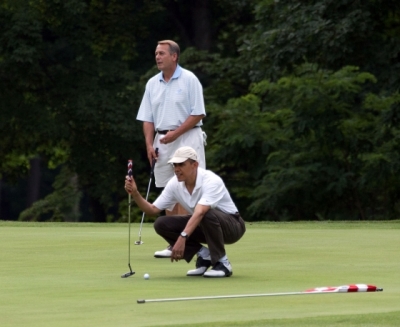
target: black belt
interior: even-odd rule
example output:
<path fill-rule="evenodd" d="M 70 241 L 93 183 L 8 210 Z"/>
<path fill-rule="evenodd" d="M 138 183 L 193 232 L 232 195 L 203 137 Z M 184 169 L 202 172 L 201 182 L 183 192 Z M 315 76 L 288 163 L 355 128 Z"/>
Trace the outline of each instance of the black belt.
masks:
<path fill-rule="evenodd" d="M 170 131 L 175 131 L 173 130 L 157 130 L 158 135 L 159 134 L 163 134 L 164 135 L 168 133 Z M 199 126 L 194 126 L 193 129 L 196 128 L 201 127 Z"/>

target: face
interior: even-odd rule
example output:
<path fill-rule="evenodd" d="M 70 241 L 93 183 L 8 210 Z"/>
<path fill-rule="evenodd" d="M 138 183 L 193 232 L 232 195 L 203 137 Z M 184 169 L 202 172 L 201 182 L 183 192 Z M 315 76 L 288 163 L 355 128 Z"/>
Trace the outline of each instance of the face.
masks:
<path fill-rule="evenodd" d="M 174 168 L 175 175 L 176 175 L 179 182 L 183 182 L 181 181 L 188 182 L 195 181 L 198 163 L 199 162 L 195 161 L 186 160 L 185 162 L 181 163 L 177 163 L 173 164 Z"/>
<path fill-rule="evenodd" d="M 177 57 L 177 53 L 171 54 L 170 55 L 169 49 L 169 45 L 167 44 L 159 44 L 156 48 L 155 54 L 156 62 L 158 69 L 162 71 L 166 70 L 175 69 Z"/>

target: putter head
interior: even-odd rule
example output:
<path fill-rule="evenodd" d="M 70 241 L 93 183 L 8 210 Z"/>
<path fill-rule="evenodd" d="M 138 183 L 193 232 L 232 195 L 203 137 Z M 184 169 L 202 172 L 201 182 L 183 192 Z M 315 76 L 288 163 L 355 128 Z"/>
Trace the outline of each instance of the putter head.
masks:
<path fill-rule="evenodd" d="M 140 245 L 144 243 L 141 241 L 135 241 L 134 245 L 135 244 L 136 245 Z"/>
<path fill-rule="evenodd" d="M 135 272 L 131 271 L 127 273 L 122 275 L 121 274 L 121 278 L 127 278 L 135 274 Z"/>

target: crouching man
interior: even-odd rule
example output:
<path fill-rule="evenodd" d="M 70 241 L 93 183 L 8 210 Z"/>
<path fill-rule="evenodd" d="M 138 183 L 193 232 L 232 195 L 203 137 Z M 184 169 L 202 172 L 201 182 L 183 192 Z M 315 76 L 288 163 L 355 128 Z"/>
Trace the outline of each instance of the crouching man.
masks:
<path fill-rule="evenodd" d="M 199 165 L 197 154 L 193 148 L 185 146 L 178 149 L 169 161 L 174 167 L 175 176 L 169 181 L 163 191 L 153 204 L 146 201 L 139 193 L 135 182 L 132 177 L 127 176 L 125 182 L 125 188 L 142 211 L 150 215 L 155 215 L 166 209 L 172 209 L 178 202 L 190 215 L 176 216 L 159 216 L 154 224 L 155 231 L 167 241 L 172 248 L 171 261 L 178 261 L 183 259 L 189 263 L 197 253 L 196 268 L 187 272 L 187 276 L 222 277 L 228 277 L 232 275 L 232 267 L 228 259 L 225 249 L 225 244 L 231 244 L 237 242 L 245 232 L 245 224 L 221 178 L 211 171 L 202 169 Z M 208 267 L 213 267 L 208 271 Z"/>

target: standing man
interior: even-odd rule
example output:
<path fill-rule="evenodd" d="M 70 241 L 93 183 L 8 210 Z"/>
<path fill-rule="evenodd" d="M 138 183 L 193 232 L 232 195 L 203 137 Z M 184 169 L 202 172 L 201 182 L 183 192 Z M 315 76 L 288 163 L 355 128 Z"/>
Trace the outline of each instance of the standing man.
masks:
<path fill-rule="evenodd" d="M 171 262 L 183 259 L 189 263 L 197 253 L 196 268 L 187 272 L 187 276 L 222 277 L 228 277 L 232 275 L 232 268 L 225 251 L 225 244 L 231 244 L 237 242 L 245 232 L 245 224 L 221 178 L 212 172 L 199 167 L 198 157 L 193 148 L 185 146 L 178 149 L 169 161 L 174 167 L 175 176 L 169 181 L 161 194 L 153 204 L 146 201 L 138 191 L 133 177 L 127 176 L 125 182 L 125 188 L 142 211 L 150 215 L 155 215 L 165 209 L 173 207 L 176 203 L 180 203 L 189 214 L 174 216 L 159 216 L 154 224 L 155 231 L 166 240 L 172 246 Z M 201 245 L 205 243 L 208 247 Z M 207 271 L 211 265 L 211 270 Z"/>
<path fill-rule="evenodd" d="M 175 42 L 170 40 L 158 41 L 155 53 L 156 64 L 161 73 L 154 76 L 147 82 L 145 91 L 136 120 L 143 121 L 143 131 L 145 139 L 148 159 L 151 165 L 154 157 L 157 161 L 154 170 L 155 181 L 156 187 L 163 188 L 174 175 L 173 166 L 168 162 L 176 150 L 183 146 L 190 146 L 197 152 L 200 166 L 205 169 L 205 152 L 204 147 L 206 135 L 201 129 L 202 119 L 206 115 L 202 87 L 196 76 L 191 72 L 179 66 L 178 62 L 180 53 L 179 45 Z M 171 256 L 171 248 L 155 252 L 155 258 L 167 258 Z M 186 212 L 179 205 L 166 213 L 172 215 Z M 157 147 L 159 150 L 157 159 L 155 151 Z"/>

